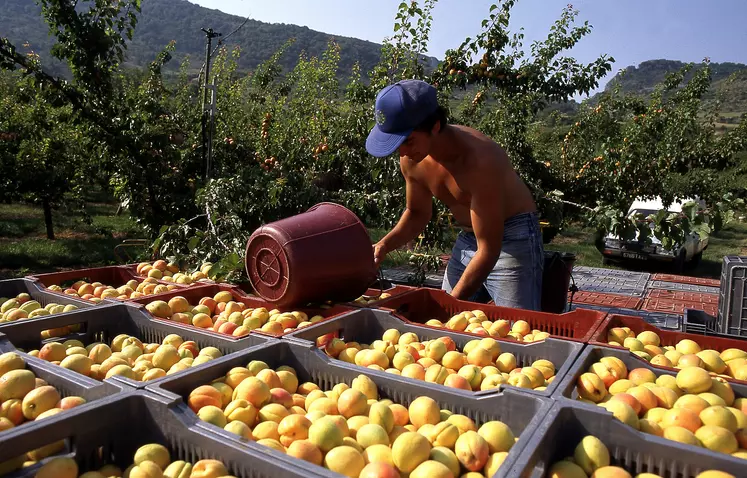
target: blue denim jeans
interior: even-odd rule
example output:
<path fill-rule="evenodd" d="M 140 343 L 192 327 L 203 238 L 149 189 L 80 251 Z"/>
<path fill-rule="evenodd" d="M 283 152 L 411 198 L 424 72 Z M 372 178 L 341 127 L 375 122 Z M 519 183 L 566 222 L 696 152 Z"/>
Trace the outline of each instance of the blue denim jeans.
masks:
<path fill-rule="evenodd" d="M 501 252 L 497 262 L 482 286 L 469 301 L 486 303 L 492 298 L 496 305 L 539 311 L 541 306 L 542 279 L 544 264 L 544 251 L 542 237 L 536 213 L 523 213 L 505 220 Z M 477 240 L 474 233 L 462 231 L 458 236 L 445 272 L 442 289 L 450 293 L 458 282 L 477 250 Z"/>

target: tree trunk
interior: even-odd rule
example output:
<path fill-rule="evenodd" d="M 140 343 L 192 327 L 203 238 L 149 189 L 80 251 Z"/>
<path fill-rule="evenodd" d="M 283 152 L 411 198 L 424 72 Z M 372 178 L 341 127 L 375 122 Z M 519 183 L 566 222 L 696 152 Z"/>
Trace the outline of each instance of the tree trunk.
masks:
<path fill-rule="evenodd" d="M 42 202 L 43 204 L 44 217 L 45 221 L 47 237 L 48 239 L 53 240 L 55 239 L 52 220 L 52 214 L 51 205 L 48 198 L 44 198 Z"/>

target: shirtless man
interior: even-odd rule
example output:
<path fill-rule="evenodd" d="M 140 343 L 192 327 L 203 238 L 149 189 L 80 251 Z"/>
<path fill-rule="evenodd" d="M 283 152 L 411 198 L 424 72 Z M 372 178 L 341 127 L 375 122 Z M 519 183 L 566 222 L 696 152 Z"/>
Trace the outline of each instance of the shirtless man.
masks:
<path fill-rule="evenodd" d="M 485 302 L 492 298 L 497 305 L 540 311 L 544 251 L 535 203 L 530 191 L 514 170 L 504 150 L 487 136 L 469 127 L 448 124 L 444 110 L 438 105 L 436 90 L 425 81 L 405 80 L 382 89 L 376 97 L 376 123 L 367 140 L 366 146 L 369 153 L 376 157 L 386 157 L 399 150 L 401 170 L 406 182 L 406 208 L 397 225 L 374 246 L 375 261 L 378 265 L 388 253 L 403 246 L 415 238 L 424 230 L 432 215 L 432 196 L 444 202 L 463 229 L 458 235 L 441 287 L 457 299 Z"/>

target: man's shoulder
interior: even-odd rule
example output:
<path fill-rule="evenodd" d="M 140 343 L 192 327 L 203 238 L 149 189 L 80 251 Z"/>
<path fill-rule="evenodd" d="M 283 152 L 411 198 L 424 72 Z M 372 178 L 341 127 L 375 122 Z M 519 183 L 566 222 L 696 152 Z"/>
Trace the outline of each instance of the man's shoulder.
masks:
<path fill-rule="evenodd" d="M 486 151 L 492 151 L 497 152 L 500 154 L 505 154 L 505 150 L 495 141 L 491 137 L 472 127 L 461 125 L 454 125 L 462 143 L 469 149 L 477 153 L 483 153 Z"/>

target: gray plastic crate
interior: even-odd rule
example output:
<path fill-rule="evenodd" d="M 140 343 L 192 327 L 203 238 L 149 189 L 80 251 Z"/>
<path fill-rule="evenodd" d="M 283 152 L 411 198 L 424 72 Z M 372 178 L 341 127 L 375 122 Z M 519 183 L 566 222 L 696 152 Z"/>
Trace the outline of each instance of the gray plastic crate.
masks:
<path fill-rule="evenodd" d="M 576 387 L 578 377 L 589 370 L 589 367 L 603 357 L 610 356 L 619 358 L 629 370 L 636 368 L 645 368 L 653 371 L 657 376 L 664 375 L 676 376 L 678 370 L 671 368 L 652 365 L 626 349 L 619 348 L 588 345 L 581 353 L 571 369 L 561 381 L 553 398 L 573 400 L 580 406 L 599 408 L 594 405 L 576 401 L 579 397 Z M 741 382 L 730 380 L 729 382 L 735 394 L 735 398 L 747 397 L 747 385 Z"/>
<path fill-rule="evenodd" d="M 250 347 L 277 340 L 266 336 L 251 334 L 238 339 L 233 339 L 225 335 L 201 330 L 193 327 L 188 328 L 162 321 L 151 320 L 145 312 L 142 305 L 122 304 L 111 304 L 58 315 L 29 320 L 24 320 L 0 325 L 0 334 L 9 342 L 4 347 L 0 341 L 0 347 L 6 350 L 16 348 L 28 351 L 39 348 L 46 342 L 60 342 L 72 339 L 80 340 L 85 345 L 95 342 L 110 343 L 118 334 L 127 334 L 149 343 L 160 343 L 168 334 L 177 334 L 185 340 L 195 341 L 201 349 L 209 346 L 218 348 L 224 355 Z M 41 331 L 63 327 L 69 325 L 80 325 L 80 331 L 64 336 L 42 340 L 40 336 Z M 119 376 L 109 380 L 120 381 L 134 388 L 144 388 L 146 383 Z M 66 370 L 50 363 L 50 366 Z"/>
<path fill-rule="evenodd" d="M 623 467 L 633 476 L 642 473 L 653 473 L 665 478 L 693 478 L 703 471 L 713 469 L 727 472 L 739 477 L 747 474 L 747 463 L 743 460 L 729 455 L 712 452 L 704 448 L 686 445 L 635 430 L 605 413 L 576 406 L 572 403 L 556 402 L 527 447 L 522 452 L 510 471 L 510 476 L 518 478 L 544 478 L 552 465 L 568 456 L 573 456 L 574 449 L 584 436 L 591 435 L 600 439 L 608 447 L 612 465 Z"/>
<path fill-rule="evenodd" d="M 645 292 L 648 281 L 648 275 L 641 275 L 634 277 L 610 275 L 598 275 L 594 273 L 576 273 L 574 269 L 573 277 L 575 284 L 580 290 L 587 291 L 609 293 L 616 293 L 625 295 L 642 296 Z"/>
<path fill-rule="evenodd" d="M 724 256 L 722 265 L 721 282 L 719 297 L 719 305 L 718 316 L 721 332 L 730 335 L 747 335 L 747 257 L 733 256 Z"/>
<path fill-rule="evenodd" d="M 690 333 L 723 338 L 741 340 L 747 340 L 747 331 L 743 331 L 742 335 L 730 335 L 721 333 L 718 318 L 710 315 L 704 311 L 696 309 L 686 309 L 683 322 L 683 331 Z"/>
<path fill-rule="evenodd" d="M 629 286 L 625 284 L 614 283 L 610 283 L 606 281 L 576 281 L 575 284 L 581 292 L 582 291 L 617 294 L 638 297 L 642 297 L 646 291 L 644 287 Z"/>
<path fill-rule="evenodd" d="M 459 351 L 470 341 L 480 339 L 473 336 L 461 334 L 450 330 L 418 326 L 404 323 L 387 312 L 370 309 L 362 309 L 297 331 L 289 335 L 289 339 L 302 340 L 308 346 L 314 346 L 318 337 L 331 333 L 338 333 L 338 337 L 348 341 L 371 344 L 374 340 L 381 340 L 384 332 L 389 329 L 397 329 L 402 333 L 413 332 L 422 340 L 430 340 L 445 336 L 453 339 Z M 516 357 L 518 367 L 529 366 L 534 361 L 540 359 L 550 360 L 556 367 L 556 378 L 547 387 L 546 391 L 523 390 L 548 397 L 553 393 L 559 382 L 571 367 L 583 348 L 583 343 L 551 338 L 542 341 L 529 343 L 522 343 L 512 340 L 496 339 L 501 348 L 501 352 L 510 352 Z M 493 395 L 497 390 L 489 390 L 472 392 L 456 390 L 466 396 Z M 430 387 L 446 387 L 428 382 L 404 378 L 420 384 L 425 384 Z M 515 388 L 507 384 L 501 385 L 500 389 Z M 361 371 L 370 372 L 368 368 L 355 366 Z"/>
<path fill-rule="evenodd" d="M 632 271 L 615 269 L 588 267 L 590 266 L 576 266 L 572 269 L 575 279 L 612 277 L 621 278 L 638 282 L 641 281 L 648 281 L 651 275 L 649 273 Z"/>
<path fill-rule="evenodd" d="M 123 384 L 115 383 L 102 383 L 23 353 L 18 353 L 26 363 L 26 369 L 32 371 L 37 377 L 46 381 L 48 385 L 52 386 L 59 392 L 61 397 L 77 396 L 85 399 L 87 403 L 65 411 L 58 415 L 66 414 L 89 408 L 98 401 L 119 394 L 124 390 L 131 390 L 131 388 Z M 0 449 L 4 448 L 5 441 L 19 431 L 37 427 L 46 423 L 57 415 L 46 419 L 25 422 L 15 427 L 0 433 Z M 0 333 L 0 342 L 4 342 L 4 337 Z M 3 354 L 8 350 L 2 350 Z"/>
<path fill-rule="evenodd" d="M 424 387 L 421 382 L 413 382 L 398 376 L 369 373 L 349 364 L 331 360 L 316 349 L 290 340 L 284 340 L 220 358 L 180 376 L 167 377 L 159 383 L 149 386 L 147 390 L 157 393 L 172 401 L 174 407 L 191 416 L 196 416 L 187 406 L 185 401 L 191 391 L 201 385 L 209 384 L 214 380 L 224 376 L 232 367 L 245 366 L 252 360 L 262 360 L 274 369 L 282 365 L 288 365 L 295 369 L 300 383 L 312 381 L 327 391 L 339 383 L 351 384 L 354 379 L 362 374 L 366 375 L 377 385 L 380 397 L 407 406 L 415 399 L 422 396 L 429 396 L 437 402 L 440 408 L 467 416 L 479 424 L 493 420 L 500 420 L 509 426 L 518 439 L 495 478 L 506 477 L 511 465 L 543 420 L 552 404 L 550 400 L 535 395 L 509 389 L 493 396 L 468 398 L 452 393 L 445 387 Z M 239 443 L 259 453 L 263 453 L 278 463 L 299 464 L 292 457 L 241 438 L 211 424 L 200 422 L 201 426 L 228 443 Z M 322 467 L 306 464 L 306 476 L 339 476 Z"/>
<path fill-rule="evenodd" d="M 679 283 L 662 281 L 655 280 L 649 282 L 648 287 L 650 289 L 659 289 L 679 291 L 695 292 L 717 294 L 719 293 L 719 288 L 694 284 Z"/>
<path fill-rule="evenodd" d="M 62 305 L 74 305 L 80 309 L 95 307 L 96 304 L 82 299 L 66 295 L 52 292 L 41 288 L 37 282 L 27 279 L 10 279 L 0 281 L 0 298 L 15 298 L 18 294 L 27 293 L 44 307 L 50 303 L 54 303 Z"/>
<path fill-rule="evenodd" d="M 291 463 L 277 462 L 265 454 L 256 452 L 239 444 L 221 440 L 196 426 L 197 416 L 184 415 L 181 409 L 170 407 L 168 401 L 161 397 L 140 391 L 135 391 L 124 394 L 98 406 L 73 415 L 60 414 L 50 418 L 46 426 L 26 431 L 21 430 L 0 446 L 0 462 L 22 454 L 29 450 L 65 439 L 65 450 L 59 455 L 73 457 L 79 465 L 81 474 L 86 471 L 94 471 L 106 464 L 115 464 L 123 470 L 133 463 L 135 451 L 141 446 L 150 443 L 160 443 L 169 449 L 172 461 L 182 460 L 194 463 L 202 459 L 216 459 L 221 461 L 232 475 L 241 478 L 273 478 L 281 476 L 309 476 L 302 467 Z M 33 477 L 38 468 L 51 457 L 38 464 L 7 476 L 18 477 Z"/>
<path fill-rule="evenodd" d="M 580 304 L 571 306 L 573 311 L 577 308 L 605 311 L 609 314 L 631 315 L 643 318 L 647 322 L 660 328 L 674 330 L 680 330 L 682 323 L 682 317 L 678 315 L 622 308 L 605 308 L 600 306 Z"/>
<path fill-rule="evenodd" d="M 580 266 L 574 268 L 572 272 L 573 281 L 579 290 L 606 293 L 616 293 L 625 295 L 640 296 L 644 294 L 650 275 L 651 274 L 627 271 Z"/>

